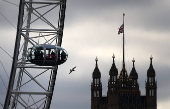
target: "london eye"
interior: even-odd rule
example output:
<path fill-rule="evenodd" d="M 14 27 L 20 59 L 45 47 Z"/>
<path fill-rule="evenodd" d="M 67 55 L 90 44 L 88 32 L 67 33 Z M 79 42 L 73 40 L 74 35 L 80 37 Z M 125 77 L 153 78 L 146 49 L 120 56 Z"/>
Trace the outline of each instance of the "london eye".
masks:
<path fill-rule="evenodd" d="M 63 34 L 65 16 L 66 4 L 66 0 L 20 0 L 18 19 L 16 38 L 15 43 L 13 59 L 10 77 L 5 101 L 4 105 L 4 109 L 45 109 L 50 109 L 55 83 L 57 73 L 58 65 L 62 65 L 67 60 L 68 56 L 67 51 L 61 47 Z M 48 75 L 46 79 L 48 82 L 44 83 L 39 81 L 42 75 Z M 34 84 L 37 88 L 30 88 Z M 28 79 L 24 79 L 25 76 Z"/>

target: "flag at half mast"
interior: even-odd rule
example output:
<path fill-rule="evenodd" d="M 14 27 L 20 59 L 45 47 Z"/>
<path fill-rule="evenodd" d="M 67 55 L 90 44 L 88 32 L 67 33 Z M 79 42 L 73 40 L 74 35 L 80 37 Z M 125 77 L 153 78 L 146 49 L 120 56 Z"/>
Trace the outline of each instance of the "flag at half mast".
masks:
<path fill-rule="evenodd" d="M 124 24 L 122 24 L 119 29 L 118 34 L 119 34 L 124 32 Z"/>
<path fill-rule="evenodd" d="M 121 28 L 117 28 L 119 29 L 118 34 L 123 33 L 124 33 L 124 18 L 125 14 L 123 12 L 123 24 L 119 27 Z"/>

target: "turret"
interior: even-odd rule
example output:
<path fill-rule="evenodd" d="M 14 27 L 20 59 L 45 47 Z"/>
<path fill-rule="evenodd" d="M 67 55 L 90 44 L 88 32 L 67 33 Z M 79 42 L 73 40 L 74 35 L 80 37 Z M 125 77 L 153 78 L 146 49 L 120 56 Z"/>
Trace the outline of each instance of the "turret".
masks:
<path fill-rule="evenodd" d="M 113 57 L 113 62 L 111 68 L 109 72 L 110 77 L 109 82 L 109 84 L 115 84 L 117 80 L 118 71 L 115 64 L 114 60 L 115 56 L 113 54 L 112 59 Z"/>
<path fill-rule="evenodd" d="M 96 56 L 95 62 L 96 60 L 96 65 L 94 70 L 92 74 L 93 82 L 92 80 L 91 87 L 91 109 L 96 109 L 96 107 L 99 108 L 100 102 L 102 95 L 102 86 L 101 79 L 101 75 L 100 71 L 98 67 L 98 62 L 97 64 L 98 60 Z"/>
<path fill-rule="evenodd" d="M 152 64 L 152 60 L 153 58 L 151 55 L 150 62 L 150 66 L 147 72 L 147 76 L 146 87 L 146 99 L 147 109 L 157 109 L 157 101 L 156 103 L 157 99 L 157 92 L 156 88 L 157 90 L 157 85 L 155 79 L 156 74 Z"/>
<path fill-rule="evenodd" d="M 128 83 L 128 75 L 125 67 L 125 63 L 123 61 L 123 66 L 119 76 L 120 88 L 127 88 L 128 86 L 127 87 Z"/>
<path fill-rule="evenodd" d="M 114 109 L 112 108 L 117 109 L 118 109 L 118 81 L 117 77 L 118 75 L 118 71 L 116 67 L 114 59 L 115 59 L 115 57 L 113 54 L 112 59 L 113 57 L 113 62 L 109 72 L 110 77 L 108 83 L 108 109 Z"/>
<path fill-rule="evenodd" d="M 133 58 L 132 63 L 133 61 L 133 66 L 129 76 L 129 78 L 131 82 L 131 87 L 134 88 L 138 88 L 139 91 L 139 86 L 137 81 L 138 79 L 138 75 L 136 71 L 134 63 L 135 61 Z"/>
<path fill-rule="evenodd" d="M 98 62 L 98 58 L 96 57 L 95 61 L 96 61 L 96 65 L 94 70 L 92 74 L 92 77 L 98 79 L 96 78 L 101 78 L 101 74 L 98 67 L 98 63 L 97 62 Z"/>

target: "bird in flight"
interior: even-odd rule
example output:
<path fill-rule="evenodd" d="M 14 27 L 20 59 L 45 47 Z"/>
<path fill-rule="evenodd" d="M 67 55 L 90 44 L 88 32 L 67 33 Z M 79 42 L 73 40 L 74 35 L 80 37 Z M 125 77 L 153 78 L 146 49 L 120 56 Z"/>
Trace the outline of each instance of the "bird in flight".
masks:
<path fill-rule="evenodd" d="M 70 68 L 70 73 L 69 74 L 74 71 L 75 71 L 76 66 L 74 67 L 71 69 Z"/>

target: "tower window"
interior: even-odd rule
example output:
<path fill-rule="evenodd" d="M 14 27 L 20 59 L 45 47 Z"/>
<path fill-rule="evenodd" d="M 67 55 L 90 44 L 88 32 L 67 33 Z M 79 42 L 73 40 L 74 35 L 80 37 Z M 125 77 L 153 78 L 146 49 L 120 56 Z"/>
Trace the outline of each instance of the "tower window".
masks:
<path fill-rule="evenodd" d="M 96 91 L 94 91 L 94 97 L 96 97 Z"/>
<path fill-rule="evenodd" d="M 111 81 L 116 81 L 117 77 L 115 76 L 111 76 Z"/>
<path fill-rule="evenodd" d="M 117 77 L 118 76 L 111 76 L 111 83 L 114 84 L 116 83 Z"/>
<path fill-rule="evenodd" d="M 96 97 L 99 97 L 99 91 L 97 91 L 97 93 Z"/>
<path fill-rule="evenodd" d="M 154 96 L 154 89 L 150 89 L 149 92 L 149 96 Z"/>
<path fill-rule="evenodd" d="M 96 86 L 98 86 L 100 82 L 100 79 L 98 78 L 93 80 L 95 81 L 94 82 Z"/>
<path fill-rule="evenodd" d="M 134 85 L 136 85 L 137 81 L 135 79 L 134 81 Z"/>
<path fill-rule="evenodd" d="M 132 87 L 136 87 L 137 83 L 137 80 L 132 80 Z"/>
<path fill-rule="evenodd" d="M 99 92 L 100 91 L 96 90 L 94 92 L 94 97 L 99 97 Z"/>
<path fill-rule="evenodd" d="M 99 79 L 97 79 L 97 84 L 99 84 Z"/>
<path fill-rule="evenodd" d="M 113 92 L 113 88 L 111 88 L 112 93 Z"/>
<path fill-rule="evenodd" d="M 149 96 L 153 95 L 152 94 L 152 91 L 150 89 L 149 91 Z"/>
<path fill-rule="evenodd" d="M 114 81 L 116 81 L 116 76 L 114 76 Z"/>
<path fill-rule="evenodd" d="M 153 85 L 153 77 L 149 77 L 149 84 L 152 85 Z"/>

